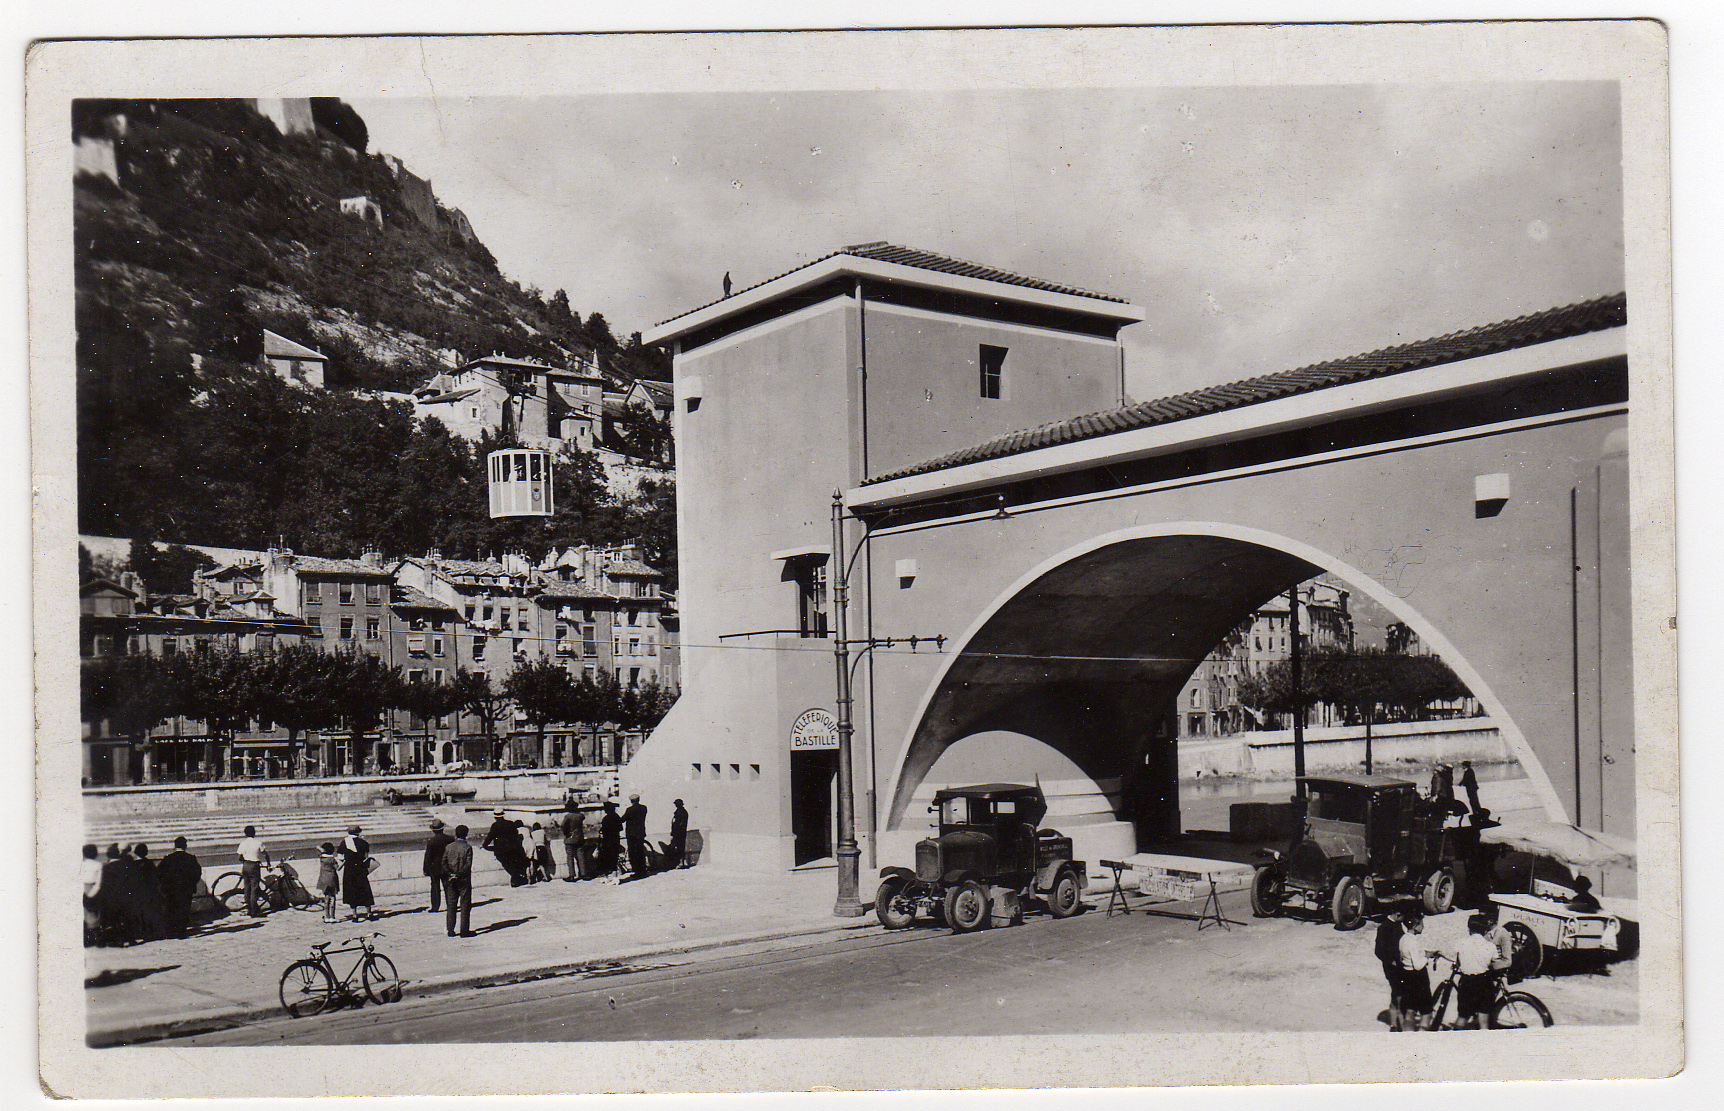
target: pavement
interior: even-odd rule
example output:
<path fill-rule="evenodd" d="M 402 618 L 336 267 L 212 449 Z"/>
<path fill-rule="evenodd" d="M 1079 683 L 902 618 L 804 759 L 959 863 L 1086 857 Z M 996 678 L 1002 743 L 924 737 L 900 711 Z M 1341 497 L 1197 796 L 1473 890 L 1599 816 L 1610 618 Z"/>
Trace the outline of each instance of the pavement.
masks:
<path fill-rule="evenodd" d="M 552 881 L 518 888 L 490 886 L 475 888 L 471 938 L 447 938 L 443 913 L 427 914 L 428 894 L 380 896 L 372 922 L 324 924 L 318 911 L 283 910 L 258 920 L 235 914 L 213 920 L 187 938 L 85 950 L 87 1039 L 92 1047 L 123 1044 L 217 1028 L 283 1012 L 277 993 L 281 972 L 319 941 L 339 942 L 365 932 L 380 932 L 376 947 L 392 959 L 409 992 L 416 995 L 631 964 L 729 945 L 881 928 L 871 914 L 861 918 L 835 918 L 836 870 L 820 869 L 782 874 L 759 874 L 702 866 L 661 873 L 628 883 Z M 354 957 L 331 957 L 338 975 L 346 972 Z M 864 902 L 872 897 L 871 877 L 864 876 Z"/>

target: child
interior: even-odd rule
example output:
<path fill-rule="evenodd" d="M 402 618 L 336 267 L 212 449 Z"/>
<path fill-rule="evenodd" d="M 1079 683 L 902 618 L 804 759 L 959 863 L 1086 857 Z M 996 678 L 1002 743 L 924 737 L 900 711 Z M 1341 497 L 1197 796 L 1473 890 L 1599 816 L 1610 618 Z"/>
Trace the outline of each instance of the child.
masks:
<path fill-rule="evenodd" d="M 554 877 L 554 863 L 550 854 L 548 836 L 540 822 L 533 822 L 529 836 L 533 853 L 532 882 L 548 881 Z"/>
<path fill-rule="evenodd" d="M 1431 952 L 1423 936 L 1423 915 L 1418 909 L 1408 909 L 1402 913 L 1403 933 L 1399 941 L 1399 976 L 1398 989 L 1399 1003 L 1398 1028 L 1402 1030 L 1421 1030 L 1432 1006 L 1432 995 L 1427 969 Z"/>
<path fill-rule="evenodd" d="M 333 843 L 325 842 L 320 845 L 319 869 L 317 889 L 324 897 L 324 913 L 323 922 L 333 924 L 339 922 L 336 912 L 336 902 L 340 887 L 339 878 L 340 861 Z"/>

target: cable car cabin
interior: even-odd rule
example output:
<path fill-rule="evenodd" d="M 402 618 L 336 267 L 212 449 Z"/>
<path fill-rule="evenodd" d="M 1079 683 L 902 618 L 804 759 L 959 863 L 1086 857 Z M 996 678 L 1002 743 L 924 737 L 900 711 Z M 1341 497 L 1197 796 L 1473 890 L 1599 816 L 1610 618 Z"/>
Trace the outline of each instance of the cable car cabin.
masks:
<path fill-rule="evenodd" d="M 550 516 L 554 512 L 552 486 L 552 454 L 546 451 L 527 449 L 509 449 L 492 452 L 487 456 L 488 468 L 490 517 L 494 519 L 527 516 Z"/>

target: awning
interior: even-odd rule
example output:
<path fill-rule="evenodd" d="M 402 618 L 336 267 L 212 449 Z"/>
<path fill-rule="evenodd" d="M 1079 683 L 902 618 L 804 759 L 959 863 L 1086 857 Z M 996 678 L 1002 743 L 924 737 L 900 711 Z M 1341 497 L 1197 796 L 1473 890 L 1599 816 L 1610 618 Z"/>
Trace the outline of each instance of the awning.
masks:
<path fill-rule="evenodd" d="M 1636 861 L 1635 841 L 1628 838 L 1585 829 L 1566 823 L 1543 821 L 1511 822 L 1482 832 L 1479 839 L 1483 842 L 1504 845 L 1511 849 L 1554 858 L 1574 867 L 1597 867 L 1632 864 Z"/>

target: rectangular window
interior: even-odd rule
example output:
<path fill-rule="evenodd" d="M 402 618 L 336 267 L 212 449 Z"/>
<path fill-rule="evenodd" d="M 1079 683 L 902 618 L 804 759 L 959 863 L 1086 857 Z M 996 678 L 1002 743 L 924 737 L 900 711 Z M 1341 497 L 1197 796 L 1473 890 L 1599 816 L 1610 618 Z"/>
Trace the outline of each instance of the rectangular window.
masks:
<path fill-rule="evenodd" d="M 340 604 L 346 605 L 350 605 L 354 603 L 354 584 L 344 582 L 339 584 L 338 589 Z"/>
<path fill-rule="evenodd" d="M 467 623 L 471 624 L 474 620 L 475 606 L 470 603 L 465 606 L 464 616 Z"/>
<path fill-rule="evenodd" d="M 440 685 L 445 682 L 446 673 L 445 669 L 438 668 L 433 671 L 433 680 L 436 684 Z"/>
<path fill-rule="evenodd" d="M 376 605 L 380 603 L 381 597 L 381 584 L 373 582 L 374 583 L 367 583 L 365 592 L 366 598 L 367 605 Z"/>
<path fill-rule="evenodd" d="M 412 631 L 424 631 L 426 624 L 425 618 L 420 617 L 414 617 L 409 620 L 409 629 Z"/>
<path fill-rule="evenodd" d="M 827 594 L 827 559 L 823 556 L 817 559 L 800 559 L 793 561 L 790 569 L 798 586 L 798 628 L 800 636 L 807 638 L 824 638 L 828 631 Z"/>
<path fill-rule="evenodd" d="M 481 661 L 484 659 L 486 647 L 486 638 L 482 636 L 474 636 L 472 646 L 472 657 L 475 662 Z"/>
<path fill-rule="evenodd" d="M 598 654 L 598 643 L 596 639 L 594 626 L 589 624 L 584 627 L 583 634 L 583 656 L 587 658 L 596 658 Z"/>
<path fill-rule="evenodd" d="M 629 640 L 629 656 L 640 656 L 640 641 L 638 637 L 631 637 Z"/>
<path fill-rule="evenodd" d="M 169 637 L 163 639 L 162 644 L 162 656 L 171 656 L 177 654 L 177 642 L 175 638 Z"/>
<path fill-rule="evenodd" d="M 1002 397 L 1003 365 L 1009 349 L 981 344 L 979 356 L 980 376 L 980 397 L 988 399 L 998 399 Z"/>
<path fill-rule="evenodd" d="M 446 623 L 444 619 L 439 618 L 434 620 L 432 623 L 432 629 L 436 632 L 444 632 Z"/>
<path fill-rule="evenodd" d="M 380 639 L 380 619 L 374 618 L 367 618 L 366 634 L 367 640 L 376 640 Z"/>
<path fill-rule="evenodd" d="M 343 640 L 351 640 L 353 636 L 353 619 L 350 617 L 345 617 L 340 618 L 339 632 L 339 638 Z"/>
<path fill-rule="evenodd" d="M 554 626 L 554 632 L 555 638 L 559 643 L 568 640 L 566 625 L 559 623 Z"/>
<path fill-rule="evenodd" d="M 529 610 L 527 606 L 522 606 L 517 609 L 517 627 L 525 631 L 529 626 Z"/>
<path fill-rule="evenodd" d="M 421 669 L 409 669 L 406 674 L 407 681 L 411 684 L 416 684 L 423 681 L 425 672 Z"/>
<path fill-rule="evenodd" d="M 583 668 L 583 677 L 588 680 L 596 680 L 596 668 L 592 665 L 585 665 Z"/>
<path fill-rule="evenodd" d="M 432 636 L 432 655 L 440 657 L 445 654 L 444 638 L 441 636 Z"/>
<path fill-rule="evenodd" d="M 302 598 L 304 603 L 310 605 L 320 604 L 319 584 L 314 582 L 307 582 L 302 584 Z"/>
<path fill-rule="evenodd" d="M 632 687 L 637 685 L 639 680 L 640 668 L 636 667 L 630 667 L 629 672 L 628 685 Z"/>

